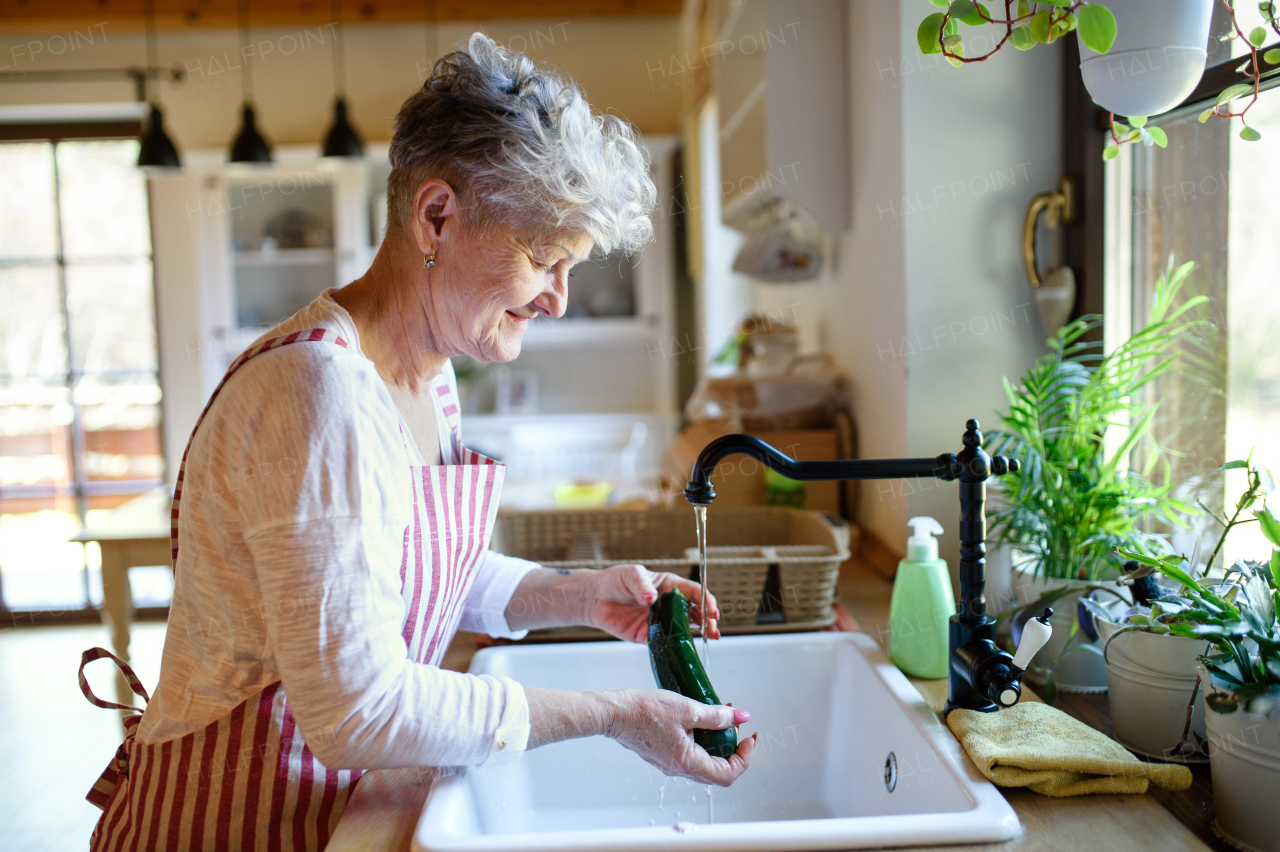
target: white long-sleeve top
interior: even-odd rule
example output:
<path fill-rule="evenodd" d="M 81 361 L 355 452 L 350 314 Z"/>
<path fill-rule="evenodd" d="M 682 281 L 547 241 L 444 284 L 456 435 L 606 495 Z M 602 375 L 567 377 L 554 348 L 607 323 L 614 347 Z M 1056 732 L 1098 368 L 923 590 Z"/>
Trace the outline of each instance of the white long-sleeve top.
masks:
<path fill-rule="evenodd" d="M 322 764 L 334 769 L 476 764 L 514 760 L 528 744 L 529 713 L 523 688 L 510 678 L 461 674 L 409 660 L 401 630 L 405 615 L 400 573 L 405 534 L 412 512 L 407 467 L 426 463 L 380 375 L 361 349 L 351 316 L 326 293 L 264 338 L 323 326 L 347 340 L 347 349 L 325 342 L 295 343 L 255 356 L 228 380 L 198 430 L 187 457 L 179 525 L 179 561 L 158 685 L 137 731 L 139 743 L 163 742 L 201 728 L 276 681 L 281 681 L 299 729 Z M 504 611 L 522 576 L 536 564 L 488 551 L 465 604 L 460 628 L 519 639 L 506 622 Z M 436 393 L 430 393 L 441 446 L 426 450 L 447 464 L 456 462 Z"/>

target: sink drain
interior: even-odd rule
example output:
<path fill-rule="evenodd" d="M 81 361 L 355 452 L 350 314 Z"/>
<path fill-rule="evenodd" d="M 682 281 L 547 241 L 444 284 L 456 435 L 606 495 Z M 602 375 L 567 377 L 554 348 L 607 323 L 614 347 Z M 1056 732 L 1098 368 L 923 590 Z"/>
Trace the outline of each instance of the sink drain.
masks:
<path fill-rule="evenodd" d="M 898 771 L 896 757 L 894 753 L 890 752 L 887 757 L 884 764 L 884 781 L 887 791 L 891 793 L 895 790 L 898 777 Z"/>

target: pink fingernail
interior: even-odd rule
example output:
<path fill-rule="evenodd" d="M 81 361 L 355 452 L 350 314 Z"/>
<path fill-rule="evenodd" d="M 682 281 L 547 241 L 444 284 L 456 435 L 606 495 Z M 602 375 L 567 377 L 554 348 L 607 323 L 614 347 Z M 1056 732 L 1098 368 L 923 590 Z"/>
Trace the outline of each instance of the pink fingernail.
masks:
<path fill-rule="evenodd" d="M 734 724 L 737 725 L 743 724 L 751 719 L 751 714 L 747 711 L 738 709 L 734 709 L 733 713 L 734 717 Z"/>

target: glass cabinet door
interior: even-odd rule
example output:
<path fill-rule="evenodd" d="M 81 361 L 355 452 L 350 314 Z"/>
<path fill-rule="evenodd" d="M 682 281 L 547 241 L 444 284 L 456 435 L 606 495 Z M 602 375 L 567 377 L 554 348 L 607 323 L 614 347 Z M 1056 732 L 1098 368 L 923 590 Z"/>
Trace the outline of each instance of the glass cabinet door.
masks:
<path fill-rule="evenodd" d="M 238 331 L 265 330 L 294 314 L 335 283 L 334 222 L 334 187 L 324 176 L 311 173 L 274 175 L 262 181 L 228 179 L 225 189 L 231 227 L 234 324 Z"/>

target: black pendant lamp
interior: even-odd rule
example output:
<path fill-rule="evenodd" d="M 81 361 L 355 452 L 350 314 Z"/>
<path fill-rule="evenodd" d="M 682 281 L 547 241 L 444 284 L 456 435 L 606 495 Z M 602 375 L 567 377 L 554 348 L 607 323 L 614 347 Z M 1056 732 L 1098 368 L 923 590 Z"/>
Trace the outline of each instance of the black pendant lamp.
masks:
<path fill-rule="evenodd" d="M 239 9 L 241 52 L 243 58 L 242 81 L 243 100 L 241 129 L 232 144 L 230 161 L 234 163 L 251 163 L 268 164 L 272 162 L 271 146 L 257 129 L 253 105 L 251 57 L 247 47 L 249 40 L 248 11 L 248 0 L 240 0 Z"/>
<path fill-rule="evenodd" d="M 163 115 L 158 105 L 153 101 L 150 106 L 150 113 L 146 130 L 140 140 L 140 150 L 137 166 L 142 167 L 176 168 L 181 166 L 180 157 L 174 144 L 165 132 L 163 126 Z"/>
<path fill-rule="evenodd" d="M 150 112 L 146 128 L 139 140 L 140 146 L 137 166 L 144 167 L 178 168 L 181 164 L 179 154 L 173 142 L 164 131 L 162 114 L 155 91 L 149 91 Z M 158 71 L 154 11 L 154 0 L 147 0 L 145 7 L 148 66 L 144 73 L 145 86 L 149 89 L 151 74 Z"/>
<path fill-rule="evenodd" d="M 345 34 L 342 21 L 340 0 L 332 0 L 331 7 L 337 23 L 332 50 L 335 94 L 334 109 L 334 120 L 325 138 L 322 153 L 324 157 L 338 157 L 359 158 L 363 156 L 363 143 L 358 133 L 348 120 L 347 109 L 345 98 L 345 75 L 344 48 Z"/>

